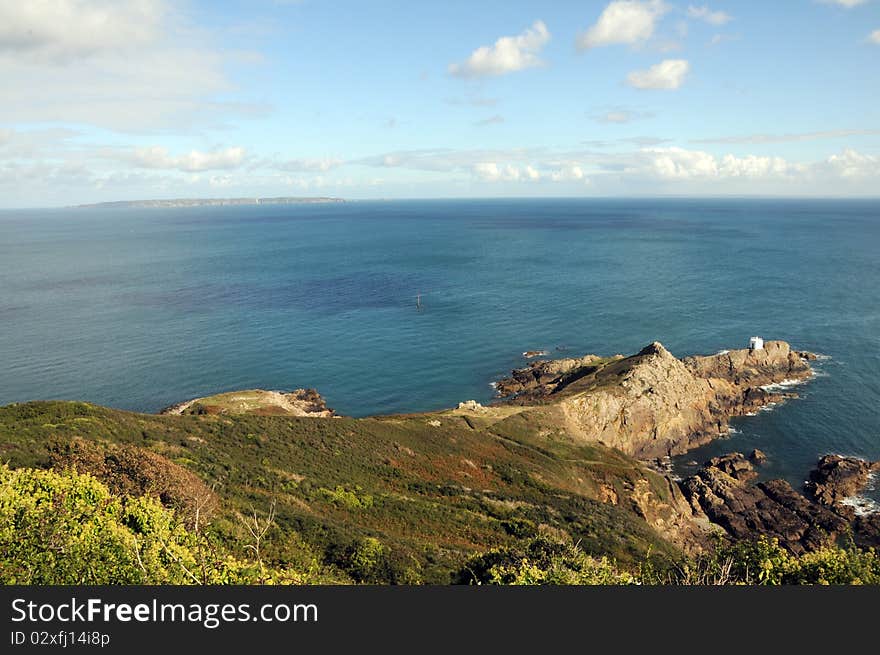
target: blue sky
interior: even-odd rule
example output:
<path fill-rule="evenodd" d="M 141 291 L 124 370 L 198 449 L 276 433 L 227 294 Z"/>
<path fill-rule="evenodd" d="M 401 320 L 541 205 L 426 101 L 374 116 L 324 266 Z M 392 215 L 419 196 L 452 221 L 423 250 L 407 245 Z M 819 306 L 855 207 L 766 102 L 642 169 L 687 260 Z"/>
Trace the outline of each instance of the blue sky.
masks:
<path fill-rule="evenodd" d="M 372 2 L 316 0 L 199 2 L 76 0 L 0 1 L 0 207 L 38 206 L 137 198 L 314 195 L 354 198 L 521 196 L 770 195 L 878 196 L 880 175 L 880 0 L 785 0 L 770 2 L 624 0 L 561 2 Z"/>

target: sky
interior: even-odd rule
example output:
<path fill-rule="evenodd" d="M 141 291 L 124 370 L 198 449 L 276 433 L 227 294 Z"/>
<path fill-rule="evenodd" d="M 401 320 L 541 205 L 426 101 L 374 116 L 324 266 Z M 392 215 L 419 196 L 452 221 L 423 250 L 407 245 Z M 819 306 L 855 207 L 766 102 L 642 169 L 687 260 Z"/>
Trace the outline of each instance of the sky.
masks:
<path fill-rule="evenodd" d="M 675 1 L 667 0 L 562 1 L 200 0 L 0 0 L 0 207 L 36 207 L 146 198 L 332 196 L 354 199 L 392 198 L 640 196 L 880 196 L 880 0 Z"/>

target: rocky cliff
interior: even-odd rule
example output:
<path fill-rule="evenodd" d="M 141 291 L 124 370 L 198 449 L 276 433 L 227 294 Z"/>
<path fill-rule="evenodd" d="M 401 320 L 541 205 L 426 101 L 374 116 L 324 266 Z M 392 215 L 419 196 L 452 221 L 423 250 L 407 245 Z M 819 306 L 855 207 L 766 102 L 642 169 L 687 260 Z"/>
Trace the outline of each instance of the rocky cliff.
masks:
<path fill-rule="evenodd" d="M 497 383 L 496 388 L 504 402 L 521 405 L 559 403 L 565 412 L 570 436 L 576 439 L 599 441 L 642 459 L 682 453 L 727 432 L 729 417 L 750 413 L 768 404 L 794 395 L 764 387 L 784 382 L 806 379 L 812 373 L 808 361 L 813 355 L 793 350 L 785 341 L 769 341 L 763 350 L 732 350 L 709 356 L 697 356 L 679 360 L 659 342 L 652 343 L 633 356 L 604 358 L 592 354 L 579 358 L 535 362 Z"/>
<path fill-rule="evenodd" d="M 831 545 L 845 534 L 852 534 L 857 544 L 865 546 L 880 546 L 880 522 L 877 515 L 856 516 L 854 510 L 843 501 L 861 492 L 868 483 L 870 473 L 880 468 L 880 462 L 873 464 L 856 458 L 831 455 L 822 458 L 806 486 L 807 495 L 800 494 L 787 482 L 780 479 L 751 483 L 758 475 L 749 461 L 739 452 L 709 460 L 700 471 L 682 482 L 681 487 L 697 515 L 702 513 L 736 539 L 755 539 L 761 536 L 774 537 L 787 549 L 796 554 Z"/>

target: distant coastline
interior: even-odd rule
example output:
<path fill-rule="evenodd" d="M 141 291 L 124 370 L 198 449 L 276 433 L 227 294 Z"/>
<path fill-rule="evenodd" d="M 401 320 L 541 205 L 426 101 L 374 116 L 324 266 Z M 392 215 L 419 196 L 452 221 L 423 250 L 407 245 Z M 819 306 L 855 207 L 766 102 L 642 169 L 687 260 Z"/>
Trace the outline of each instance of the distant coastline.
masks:
<path fill-rule="evenodd" d="M 115 201 L 76 205 L 75 208 L 167 208 L 213 206 L 251 205 L 272 204 L 270 205 L 297 204 L 330 203 L 341 203 L 346 201 L 342 198 L 328 197 L 272 197 L 268 198 L 252 197 L 241 197 L 239 198 L 198 198 L 164 199 L 121 201 Z"/>

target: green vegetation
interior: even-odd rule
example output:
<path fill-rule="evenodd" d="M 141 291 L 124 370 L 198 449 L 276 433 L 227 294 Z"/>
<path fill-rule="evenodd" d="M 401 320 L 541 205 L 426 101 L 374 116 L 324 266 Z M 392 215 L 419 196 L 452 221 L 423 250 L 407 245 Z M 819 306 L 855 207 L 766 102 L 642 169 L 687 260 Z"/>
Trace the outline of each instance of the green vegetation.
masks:
<path fill-rule="evenodd" d="M 242 415 L 160 416 L 124 412 L 78 402 L 33 402 L 0 407 L 0 459 L 13 467 L 53 468 L 91 473 L 117 495 L 148 495 L 174 510 L 190 531 L 205 498 L 212 498 L 199 517 L 219 550 L 239 556 L 251 555 L 253 536 L 246 523 L 274 511 L 273 526 L 262 539 L 260 555 L 268 568 L 309 572 L 315 568 L 342 581 L 370 581 L 445 584 L 468 557 L 490 549 L 523 543 L 541 533 L 578 540 L 585 549 L 631 563 L 643 561 L 649 551 L 660 565 L 679 556 L 678 550 L 647 525 L 639 509 L 627 501 L 614 505 L 600 500 L 600 488 L 613 489 L 622 499 L 637 482 L 648 477 L 660 502 L 670 494 L 662 479 L 616 451 L 601 446 L 572 444 L 560 429 L 550 407 L 533 412 L 492 407 L 471 422 L 457 412 L 358 419 Z M 366 565 L 373 540 L 383 547 L 375 565 Z"/>
<path fill-rule="evenodd" d="M 670 585 L 849 585 L 880 584 L 880 556 L 872 549 L 865 550 L 854 547 L 833 547 L 797 556 L 790 554 L 775 540 L 762 539 L 756 542 L 721 543 L 709 554 L 697 558 L 683 559 L 673 567 L 658 569 L 649 561 L 629 570 L 606 557 L 596 558 L 586 553 L 576 544 L 540 538 L 522 547 L 495 549 L 471 559 L 456 575 L 456 582 L 466 584 L 556 585 L 623 585 L 627 584 Z"/>
<path fill-rule="evenodd" d="M 675 501 L 667 481 L 621 453 L 598 444 L 573 442 L 556 407 L 500 408 L 359 419 L 241 415 L 156 416 L 124 412 L 77 402 L 36 402 L 0 407 L 0 478 L 0 581 L 28 583 L 237 583 L 332 582 L 336 583 L 671 584 L 879 583 L 880 565 L 874 552 L 840 547 L 795 558 L 773 542 L 719 546 L 711 555 L 691 560 L 649 526 L 646 517 Z"/>
<path fill-rule="evenodd" d="M 213 584 L 302 583 L 318 580 L 316 575 L 268 569 L 258 560 L 246 561 L 225 553 L 215 547 L 205 535 L 186 529 L 173 512 L 150 497 L 113 496 L 108 488 L 89 474 L 63 473 L 25 468 L 15 470 L 0 465 L 0 584 Z"/>

